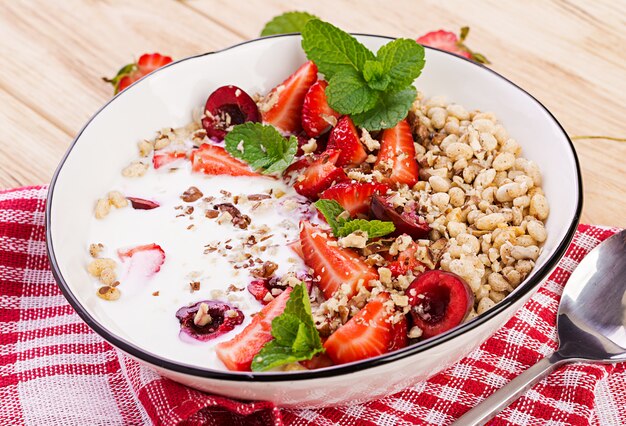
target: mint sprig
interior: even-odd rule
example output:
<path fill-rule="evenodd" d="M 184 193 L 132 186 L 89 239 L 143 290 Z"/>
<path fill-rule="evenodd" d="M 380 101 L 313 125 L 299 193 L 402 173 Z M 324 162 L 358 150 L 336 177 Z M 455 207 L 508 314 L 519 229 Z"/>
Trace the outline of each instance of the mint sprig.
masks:
<path fill-rule="evenodd" d="M 293 33 L 301 33 L 306 23 L 312 19 L 316 19 L 316 16 L 306 12 L 296 11 L 290 11 L 275 17 L 267 23 L 260 34 L 262 37 L 271 35 Z"/>
<path fill-rule="evenodd" d="M 315 207 L 323 214 L 333 233 L 337 237 L 344 237 L 356 231 L 360 231 L 367 232 L 368 239 L 381 237 L 389 234 L 395 231 L 395 227 L 392 222 L 376 220 L 354 219 L 341 217 L 345 210 L 336 200 L 320 199 L 314 203 Z"/>
<path fill-rule="evenodd" d="M 259 353 L 254 358 L 251 365 L 252 371 L 265 371 L 286 364 L 310 359 L 317 354 L 324 351 L 320 337 L 313 321 L 308 292 L 303 282 L 293 288 L 282 314 L 273 319 L 271 333 L 274 339 L 265 344 Z"/>
<path fill-rule="evenodd" d="M 225 136 L 225 149 L 233 156 L 249 163 L 252 169 L 257 170 L 262 169 L 264 174 L 276 174 L 281 172 L 285 169 L 292 163 L 298 148 L 297 138 L 291 135 L 288 139 L 282 136 L 273 126 L 257 123 L 247 122 L 233 127 L 233 129 Z"/>
<path fill-rule="evenodd" d="M 302 31 L 302 46 L 308 58 L 314 62 L 329 82 L 326 92 L 329 105 L 341 114 L 351 115 L 355 124 L 370 131 L 393 127 L 401 120 L 405 118 L 417 93 L 412 83 L 420 74 L 425 62 L 423 47 L 412 39 L 397 39 L 381 47 L 375 55 L 351 35 L 328 23 L 317 19 L 312 19 L 307 22 Z"/>

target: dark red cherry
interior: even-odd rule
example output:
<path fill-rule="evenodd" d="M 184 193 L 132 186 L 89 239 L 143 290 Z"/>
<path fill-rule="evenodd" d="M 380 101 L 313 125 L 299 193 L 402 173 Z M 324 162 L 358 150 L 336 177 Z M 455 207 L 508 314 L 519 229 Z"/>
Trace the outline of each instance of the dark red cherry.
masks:
<path fill-rule="evenodd" d="M 180 323 L 180 332 L 179 336 L 183 339 L 188 339 L 190 338 L 201 341 L 207 341 L 217 337 L 230 331 L 243 322 L 244 318 L 244 314 L 237 308 L 223 302 L 212 300 L 201 301 L 189 306 L 185 306 L 181 308 L 176 312 L 176 316 Z M 204 324 L 196 324 L 195 317 L 204 302 L 207 306 L 207 313 L 210 317 L 210 320 Z"/>
<path fill-rule="evenodd" d="M 260 115 L 257 105 L 251 97 L 243 90 L 233 85 L 219 87 L 207 99 L 205 107 L 205 116 L 202 120 L 202 124 L 207 133 L 207 136 L 218 140 L 222 140 L 226 134 L 229 127 L 246 122 L 260 122 Z"/>
<path fill-rule="evenodd" d="M 428 338 L 442 333 L 462 323 L 470 311 L 474 303 L 474 295 L 467 283 L 460 277 L 455 274 L 439 270 L 430 270 L 417 277 L 406 290 L 409 299 L 410 313 L 414 325 L 419 327 L 422 331 L 422 338 Z"/>
<path fill-rule="evenodd" d="M 372 202 L 370 208 L 371 213 L 376 219 L 387 221 L 392 221 L 396 227 L 396 231 L 391 235 L 396 236 L 403 234 L 407 234 L 416 239 L 420 239 L 427 238 L 430 230 L 430 227 L 424 218 L 419 215 L 417 211 L 417 206 L 415 202 L 410 203 L 396 210 L 390 200 L 391 196 L 376 194 L 372 198 Z"/>

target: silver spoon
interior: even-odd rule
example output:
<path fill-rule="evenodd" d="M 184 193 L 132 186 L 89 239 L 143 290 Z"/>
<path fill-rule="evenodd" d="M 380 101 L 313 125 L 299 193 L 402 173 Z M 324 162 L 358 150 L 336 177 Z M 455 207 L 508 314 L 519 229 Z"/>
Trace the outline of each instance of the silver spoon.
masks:
<path fill-rule="evenodd" d="M 573 362 L 612 363 L 626 361 L 626 229 L 606 240 L 591 251 L 578 266 L 571 276 L 564 290 L 559 307 L 557 319 L 557 329 L 559 346 L 556 352 L 536 363 L 457 420 L 457 425 L 483 425 L 503 409 L 547 375 L 563 364 Z"/>

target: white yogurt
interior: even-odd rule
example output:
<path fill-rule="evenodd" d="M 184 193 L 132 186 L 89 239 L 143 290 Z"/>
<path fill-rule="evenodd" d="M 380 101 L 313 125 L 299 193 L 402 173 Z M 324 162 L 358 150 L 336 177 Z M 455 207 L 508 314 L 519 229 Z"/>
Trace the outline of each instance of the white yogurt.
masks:
<path fill-rule="evenodd" d="M 248 269 L 233 269 L 232 258 L 239 253 L 244 241 L 260 227 L 267 226 L 272 237 L 255 245 L 258 252 L 253 256 L 279 264 L 277 275 L 305 270 L 304 262 L 286 245 L 298 239 L 298 225 L 300 220 L 309 216 L 310 210 L 307 201 L 279 179 L 255 177 L 208 176 L 191 172 L 190 163 L 186 162 L 178 170 L 150 170 L 141 178 L 120 178 L 111 189 L 120 191 L 123 195 L 157 201 L 161 206 L 152 210 L 135 210 L 130 206 L 120 209 L 113 209 L 105 219 L 93 219 L 86 243 L 102 243 L 105 248 L 100 256 L 115 259 L 118 263 L 120 299 L 112 302 L 96 298 L 100 309 L 119 329 L 123 330 L 127 339 L 148 351 L 179 362 L 202 367 L 226 369 L 214 352 L 215 344 L 232 338 L 251 322 L 251 314 L 259 311 L 263 306 L 245 289 L 252 279 Z M 181 307 L 202 300 L 220 300 L 237 307 L 245 314 L 244 322 L 232 331 L 207 342 L 185 342 L 179 338 L 179 322 L 174 314 Z M 117 250 L 156 242 L 165 252 L 166 259 L 159 272 L 148 280 L 126 274 L 125 267 L 117 255 Z M 205 210 L 214 204 L 233 201 L 222 194 L 221 189 L 234 195 L 267 194 L 270 190 L 285 193 L 279 198 L 274 197 L 259 202 L 249 201 L 235 205 L 239 210 L 251 218 L 251 224 L 246 230 L 205 217 Z M 193 203 L 184 203 L 179 196 L 192 185 L 203 193 L 203 198 Z M 191 281 L 200 281 L 200 290 L 191 293 L 190 286 Z M 183 214 L 183 208 L 192 205 L 195 211 L 189 215 Z M 206 246 L 219 244 L 222 249 L 209 252 Z M 231 284 L 243 291 L 227 292 Z M 101 285 L 93 279 L 94 294 Z M 203 201 L 207 197 L 216 197 L 210 202 Z M 231 250 L 223 249 L 226 244 L 232 246 Z M 92 259 L 86 254 L 85 264 Z M 260 246 L 266 246 L 265 251 L 260 251 Z"/>

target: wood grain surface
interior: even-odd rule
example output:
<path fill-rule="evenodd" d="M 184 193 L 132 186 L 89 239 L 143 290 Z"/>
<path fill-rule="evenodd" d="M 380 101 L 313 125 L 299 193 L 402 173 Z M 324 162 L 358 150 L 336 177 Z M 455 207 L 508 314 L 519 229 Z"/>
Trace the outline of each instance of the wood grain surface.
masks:
<path fill-rule="evenodd" d="M 0 188 L 47 183 L 63 154 L 82 125 L 112 95 L 112 89 L 99 78 L 113 75 L 120 66 L 146 52 L 158 51 L 178 58 L 223 48 L 246 39 L 257 37 L 266 21 L 287 10 L 306 10 L 349 31 L 415 38 L 428 31 L 442 28 L 457 32 L 463 24 L 471 27 L 468 44 L 492 60 L 492 68 L 526 89 L 551 110 L 570 135 L 600 135 L 626 138 L 626 1 L 547 0 L 509 1 L 396 0 L 383 2 L 373 0 L 359 1 L 318 0 L 314 2 L 252 0 L 241 2 L 222 0 L 165 1 L 81 0 L 48 1 L 44 0 L 0 1 L 0 50 L 4 58 L 0 76 Z M 585 199 L 582 222 L 626 227 L 626 143 L 594 139 L 575 141 L 583 172 Z"/>

